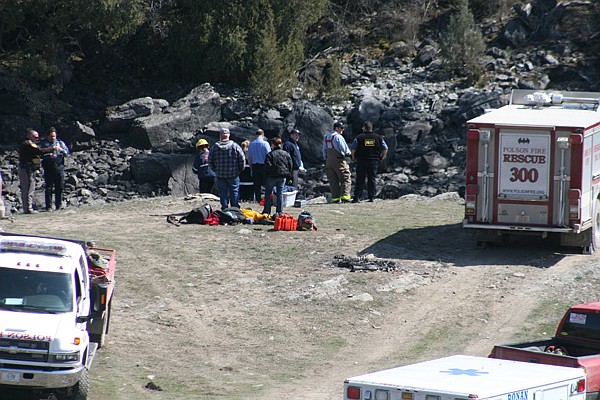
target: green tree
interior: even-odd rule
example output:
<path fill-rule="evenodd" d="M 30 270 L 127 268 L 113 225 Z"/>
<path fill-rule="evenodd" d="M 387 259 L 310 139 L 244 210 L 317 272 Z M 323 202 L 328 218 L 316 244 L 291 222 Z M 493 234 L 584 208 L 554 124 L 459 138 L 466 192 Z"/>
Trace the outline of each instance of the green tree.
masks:
<path fill-rule="evenodd" d="M 275 87 L 282 87 L 293 75 L 293 71 L 304 57 L 304 39 L 309 26 L 319 19 L 326 0 L 231 0 L 226 2 L 215 0 L 180 0 L 174 25 L 168 40 L 170 65 L 168 69 L 197 81 L 222 82 L 234 85 L 250 84 L 255 90 L 261 87 L 260 93 L 265 94 L 265 83 L 273 83 Z M 263 78 L 269 75 L 260 69 L 270 69 L 275 64 L 275 69 L 270 71 L 270 82 L 266 82 Z"/>
<path fill-rule="evenodd" d="M 65 113 L 68 107 L 57 97 L 72 78 L 74 64 L 86 59 L 89 54 L 93 54 L 122 37 L 131 34 L 144 20 L 145 5 L 144 0 L 0 0 L 0 48 L 3 52 L 0 56 L 0 89 L 12 94 L 28 107 L 30 115 L 35 118 L 48 114 Z M 55 98 L 50 97 L 54 92 Z"/>
<path fill-rule="evenodd" d="M 349 99 L 349 91 L 347 87 L 342 84 L 339 62 L 336 57 L 331 57 L 330 65 L 324 70 L 324 88 L 323 97 L 328 100 L 339 102 Z"/>
<path fill-rule="evenodd" d="M 477 80 L 481 75 L 482 71 L 482 67 L 478 62 L 484 53 L 485 47 L 483 36 L 475 24 L 473 15 L 469 8 L 468 0 L 458 0 L 458 11 L 450 17 L 448 27 L 442 38 L 440 51 L 445 60 L 445 65 L 448 70 L 461 76 L 464 76 L 471 80 Z"/>
<path fill-rule="evenodd" d="M 254 57 L 254 67 L 250 75 L 250 87 L 253 94 L 262 99 L 268 101 L 279 101 L 286 95 L 290 85 L 290 80 L 292 77 L 290 65 L 285 60 L 278 45 L 275 29 L 273 13 L 269 8 L 263 21 L 263 28 L 260 33 L 258 44 Z"/>

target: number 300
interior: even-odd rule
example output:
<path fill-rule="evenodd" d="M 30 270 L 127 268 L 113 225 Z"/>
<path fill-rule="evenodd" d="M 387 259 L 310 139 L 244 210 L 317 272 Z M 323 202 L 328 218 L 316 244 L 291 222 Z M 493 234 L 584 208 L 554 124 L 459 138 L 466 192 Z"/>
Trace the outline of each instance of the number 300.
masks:
<path fill-rule="evenodd" d="M 533 183 L 537 181 L 539 177 L 539 171 L 535 168 L 530 169 L 513 167 L 510 171 L 511 173 L 510 181 L 513 182 L 519 181 L 522 182 L 531 182 Z"/>

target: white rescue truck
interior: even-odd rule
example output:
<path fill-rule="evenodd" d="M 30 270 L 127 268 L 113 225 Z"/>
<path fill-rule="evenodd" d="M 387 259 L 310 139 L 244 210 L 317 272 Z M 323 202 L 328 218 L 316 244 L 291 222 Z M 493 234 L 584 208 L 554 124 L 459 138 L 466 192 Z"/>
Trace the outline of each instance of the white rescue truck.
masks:
<path fill-rule="evenodd" d="M 509 105 L 488 112 L 467 122 L 467 151 L 465 192 L 466 204 L 463 227 L 474 230 L 478 245 L 485 246 L 490 243 L 501 242 L 509 236 L 518 234 L 559 237 L 561 245 L 579 247 L 588 255 L 600 247 L 600 93 L 584 92 L 539 92 L 528 90 L 513 90 Z"/>
<path fill-rule="evenodd" d="M 461 355 L 448 357 L 371 373 L 347 379 L 344 384 L 344 400 L 525 400 L 585 400 L 585 371 L 581 368 L 572 368 Z"/>
<path fill-rule="evenodd" d="M 110 315 L 110 307 L 114 285 L 115 250 L 88 247 L 85 242 L 41 237 L 8 234 L 0 234 L 0 398 L 13 398 L 14 394 L 6 394 L 16 389 L 43 392 L 52 392 L 58 400 L 68 399 L 83 400 L 87 399 L 89 383 L 88 371 L 92 363 L 96 349 L 104 343 Z"/>

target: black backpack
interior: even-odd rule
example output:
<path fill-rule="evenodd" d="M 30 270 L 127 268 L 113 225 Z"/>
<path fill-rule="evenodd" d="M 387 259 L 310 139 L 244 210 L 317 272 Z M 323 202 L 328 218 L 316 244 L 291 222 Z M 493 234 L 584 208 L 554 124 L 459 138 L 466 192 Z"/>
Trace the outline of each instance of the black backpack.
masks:
<path fill-rule="evenodd" d="M 209 216 L 212 211 L 212 207 L 207 202 L 201 206 L 193 209 L 186 215 L 182 217 L 179 221 L 184 222 L 191 224 L 203 224 L 205 219 Z"/>
<path fill-rule="evenodd" d="M 218 216 L 220 224 L 227 224 L 232 225 L 240 223 L 244 223 L 246 221 L 246 217 L 244 213 L 240 209 L 236 207 L 230 207 L 223 210 L 215 210 L 214 213 Z"/>

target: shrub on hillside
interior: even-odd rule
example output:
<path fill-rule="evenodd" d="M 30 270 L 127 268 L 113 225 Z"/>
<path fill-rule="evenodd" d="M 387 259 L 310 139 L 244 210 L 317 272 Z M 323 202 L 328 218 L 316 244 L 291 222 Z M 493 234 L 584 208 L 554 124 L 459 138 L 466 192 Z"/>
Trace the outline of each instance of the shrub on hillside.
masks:
<path fill-rule="evenodd" d="M 482 73 L 482 67 L 478 61 L 483 55 L 486 48 L 482 34 L 475 24 L 473 15 L 468 6 L 468 0 L 458 0 L 458 10 L 455 14 L 451 16 L 447 29 L 441 39 L 441 44 L 440 48 L 441 54 L 445 61 L 445 66 L 447 70 L 460 76 L 464 76 L 473 81 L 478 80 Z"/>

